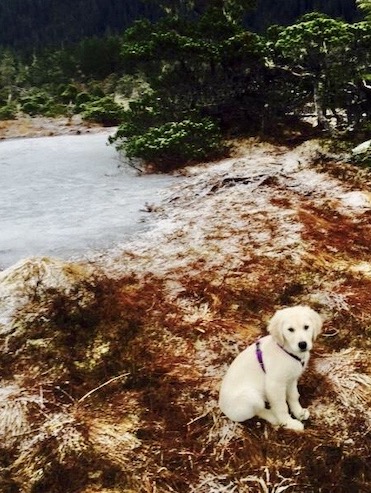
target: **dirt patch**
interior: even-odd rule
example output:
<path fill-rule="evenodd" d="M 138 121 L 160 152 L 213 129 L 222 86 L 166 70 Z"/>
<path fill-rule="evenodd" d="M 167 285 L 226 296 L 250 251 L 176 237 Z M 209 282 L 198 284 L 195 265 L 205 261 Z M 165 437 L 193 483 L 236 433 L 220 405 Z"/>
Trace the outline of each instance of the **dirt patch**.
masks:
<path fill-rule="evenodd" d="M 80 116 L 76 115 L 69 118 L 65 117 L 52 118 L 36 116 L 35 117 L 27 116 L 23 116 L 13 120 L 6 120 L 0 121 L 0 139 L 35 137 L 41 137 L 70 134 L 75 135 L 87 133 L 99 132 L 102 128 L 101 125 L 84 122 Z"/>

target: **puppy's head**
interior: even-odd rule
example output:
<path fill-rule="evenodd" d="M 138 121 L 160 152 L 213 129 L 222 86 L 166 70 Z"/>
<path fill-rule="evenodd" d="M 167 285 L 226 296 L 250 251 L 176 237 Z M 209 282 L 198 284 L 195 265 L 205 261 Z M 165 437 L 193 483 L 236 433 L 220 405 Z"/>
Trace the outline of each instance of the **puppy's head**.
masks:
<path fill-rule="evenodd" d="M 269 322 L 268 330 L 276 342 L 291 352 L 296 353 L 301 353 L 312 350 L 313 342 L 317 337 L 322 329 L 322 320 L 319 314 L 307 306 L 294 306 L 296 307 L 285 308 L 277 311 Z"/>

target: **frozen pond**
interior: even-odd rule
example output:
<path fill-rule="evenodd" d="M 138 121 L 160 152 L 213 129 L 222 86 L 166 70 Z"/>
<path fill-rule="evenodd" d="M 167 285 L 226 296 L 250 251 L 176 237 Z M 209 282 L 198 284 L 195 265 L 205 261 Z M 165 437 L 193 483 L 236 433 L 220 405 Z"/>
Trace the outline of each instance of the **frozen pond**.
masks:
<path fill-rule="evenodd" d="M 142 220 L 149 215 L 141 211 L 146 203 L 157 203 L 160 198 L 159 192 L 170 186 L 177 178 L 164 175 L 151 175 L 139 176 L 131 169 L 121 165 L 118 155 L 113 147 L 106 145 L 108 133 L 104 132 L 96 134 L 8 140 L 0 142 L 0 270 L 27 256 L 36 255 L 49 255 L 62 257 L 81 256 L 92 250 L 103 250 L 128 239 L 131 234 L 146 227 Z"/>

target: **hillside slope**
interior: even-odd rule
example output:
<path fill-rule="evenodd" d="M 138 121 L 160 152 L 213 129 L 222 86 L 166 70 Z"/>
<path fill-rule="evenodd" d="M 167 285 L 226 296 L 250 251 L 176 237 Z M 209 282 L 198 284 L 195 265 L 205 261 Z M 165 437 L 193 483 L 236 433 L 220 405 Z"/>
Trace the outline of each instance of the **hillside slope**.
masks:
<path fill-rule="evenodd" d="M 281 491 L 338 493 L 371 489 L 370 457 L 371 393 L 370 350 L 371 305 L 370 218 L 370 175 L 324 157 L 313 142 L 294 149 L 245 141 L 234 158 L 188 169 L 184 180 L 159 204 L 150 205 L 154 220 L 153 229 L 129 244 L 78 265 L 50 259 L 28 259 L 0 274 L 1 389 L 0 424 L 1 445 L 0 480 L 1 491 L 39 493 L 195 492 L 199 493 Z M 241 425 L 232 423 L 220 414 L 217 405 L 218 386 L 227 366 L 241 349 L 265 332 L 267 321 L 277 308 L 304 302 L 319 310 L 327 320 L 301 384 L 302 402 L 311 409 L 311 418 L 302 434 L 275 428 L 256 419 Z"/>

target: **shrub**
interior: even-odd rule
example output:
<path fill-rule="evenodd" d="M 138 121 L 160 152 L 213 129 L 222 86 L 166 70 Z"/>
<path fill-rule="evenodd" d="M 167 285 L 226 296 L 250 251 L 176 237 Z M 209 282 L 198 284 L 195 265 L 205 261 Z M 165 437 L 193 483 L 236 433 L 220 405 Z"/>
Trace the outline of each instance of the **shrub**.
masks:
<path fill-rule="evenodd" d="M 83 119 L 94 122 L 103 124 L 107 126 L 120 124 L 123 114 L 123 108 L 118 104 L 114 100 L 112 96 L 107 96 L 100 99 L 93 101 L 87 102 L 82 106 L 84 110 L 82 114 Z"/>
<path fill-rule="evenodd" d="M 48 100 L 48 98 L 46 94 L 42 92 L 31 92 L 20 98 L 21 110 L 26 113 L 32 116 L 39 114 L 44 114 L 45 110 L 44 108 Z"/>
<path fill-rule="evenodd" d="M 67 107 L 62 104 L 56 103 L 52 96 L 42 91 L 31 91 L 20 99 L 21 109 L 23 112 L 28 114 L 32 116 L 39 115 L 52 116 L 50 117 L 61 115 L 67 113 Z"/>
<path fill-rule="evenodd" d="M 5 105 L 0 107 L 0 120 L 3 120 L 16 119 L 17 107 L 15 103 L 8 103 Z"/>
<path fill-rule="evenodd" d="M 60 103 L 56 103 L 52 100 L 51 100 L 45 105 L 44 110 L 44 115 L 50 117 L 55 117 L 68 114 L 69 108 L 69 107 L 65 105 Z"/>
<path fill-rule="evenodd" d="M 66 85 L 60 85 L 58 89 L 59 98 L 63 103 L 68 104 L 75 101 L 76 97 L 77 97 L 78 91 L 77 87 L 73 84 L 70 84 Z"/>
<path fill-rule="evenodd" d="M 147 131 L 140 135 L 136 135 L 122 141 L 118 147 L 124 150 L 128 158 L 141 158 L 148 162 L 154 163 L 159 169 L 164 170 L 175 168 L 193 161 L 198 161 L 216 156 L 221 155 L 225 148 L 222 143 L 220 131 L 216 124 L 208 118 L 205 118 L 197 120 L 191 119 L 186 119 L 179 122 L 169 122 L 157 127 L 150 127 Z M 125 132 L 130 133 L 132 129 L 124 126 L 119 129 L 118 135 L 120 138 L 125 137 Z"/>
<path fill-rule="evenodd" d="M 88 90 L 89 94 L 91 94 L 94 99 L 100 99 L 105 97 L 106 96 L 99 82 L 93 82 L 88 85 Z"/>
<path fill-rule="evenodd" d="M 94 99 L 88 92 L 82 91 L 77 94 L 75 100 L 75 112 L 78 113 L 82 111 L 83 109 L 85 104 L 93 101 Z"/>

